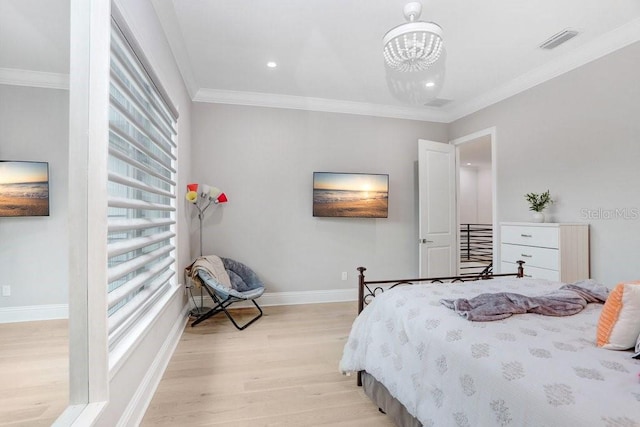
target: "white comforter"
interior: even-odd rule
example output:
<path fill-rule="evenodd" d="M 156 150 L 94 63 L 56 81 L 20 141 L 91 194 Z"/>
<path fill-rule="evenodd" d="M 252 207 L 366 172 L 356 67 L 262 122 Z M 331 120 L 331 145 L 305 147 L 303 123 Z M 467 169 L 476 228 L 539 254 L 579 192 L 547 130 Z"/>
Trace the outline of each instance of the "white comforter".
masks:
<path fill-rule="evenodd" d="M 632 353 L 600 349 L 595 346 L 595 335 L 601 304 L 589 304 L 585 310 L 573 316 L 558 318 L 526 313 L 495 322 L 470 322 L 438 303 L 441 298 L 473 297 L 481 293 L 507 291 L 536 296 L 557 288 L 562 284 L 547 281 L 527 279 L 498 278 L 491 281 L 469 282 L 462 284 L 437 284 L 401 286 L 376 297 L 354 322 L 339 368 L 344 373 L 365 370 L 376 378 L 416 417 L 426 426 L 610 426 L 623 427 L 640 426 L 640 360 L 631 359 Z"/>

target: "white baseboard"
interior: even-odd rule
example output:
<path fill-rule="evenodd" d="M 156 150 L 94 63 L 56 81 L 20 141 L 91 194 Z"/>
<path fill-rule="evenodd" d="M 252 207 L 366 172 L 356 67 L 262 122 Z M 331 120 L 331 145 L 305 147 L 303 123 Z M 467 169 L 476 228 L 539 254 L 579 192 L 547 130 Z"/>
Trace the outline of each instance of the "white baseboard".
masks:
<path fill-rule="evenodd" d="M 260 298 L 260 304 L 268 306 L 304 304 L 325 303 L 336 302 L 357 301 L 357 289 L 352 288 L 347 289 L 327 290 L 305 291 L 264 293 Z"/>
<path fill-rule="evenodd" d="M 0 308 L 0 323 L 9 323 L 46 320 L 63 319 L 68 319 L 69 313 L 68 304 L 50 304 L 48 305 L 27 306 L 9 307 Z"/>
<path fill-rule="evenodd" d="M 352 288 L 347 289 L 325 290 L 264 293 L 257 302 L 262 306 L 270 306 L 323 303 L 353 301 L 357 300 L 357 290 Z M 68 319 L 68 304 L 52 304 L 50 305 L 26 306 L 0 308 L 0 323 L 8 323 L 32 321 L 60 319 Z M 234 308 L 248 307 L 253 306 L 250 302 L 234 303 Z M 211 306 L 212 302 L 211 298 L 205 292 L 204 299 L 205 305 Z M 194 289 L 194 297 L 199 304 L 200 295 L 198 291 Z"/>
<path fill-rule="evenodd" d="M 264 293 L 257 301 L 259 305 L 264 306 L 295 305 L 298 304 L 308 304 L 338 302 L 357 301 L 357 289 L 350 288 L 348 289 L 325 290 L 287 292 L 278 292 Z M 253 307 L 252 302 L 240 302 L 233 305 L 233 308 L 249 307 Z M 205 306 L 211 306 L 213 302 L 209 295 L 205 292 L 203 300 Z M 200 297 L 199 290 L 194 289 L 194 298 L 200 306 Z M 193 305 L 193 301 L 190 297 L 190 304 Z"/>
<path fill-rule="evenodd" d="M 69 405 L 57 419 L 53 422 L 52 427 L 85 427 L 94 425 L 96 420 L 107 405 L 107 401 L 103 401 L 86 404 Z"/>
<path fill-rule="evenodd" d="M 118 422 L 117 427 L 140 425 L 147 409 L 152 399 L 183 333 L 188 317 L 189 306 L 185 305 L 182 310 L 182 314 L 175 323 L 150 366 L 127 407 Z"/>

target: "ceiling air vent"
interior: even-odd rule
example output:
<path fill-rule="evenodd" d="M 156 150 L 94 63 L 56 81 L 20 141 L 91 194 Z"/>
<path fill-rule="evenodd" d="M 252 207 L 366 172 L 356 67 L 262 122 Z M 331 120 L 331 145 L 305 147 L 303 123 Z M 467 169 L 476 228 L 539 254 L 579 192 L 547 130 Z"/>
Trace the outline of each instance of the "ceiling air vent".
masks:
<path fill-rule="evenodd" d="M 540 48 L 550 50 L 555 48 L 573 38 L 579 34 L 578 31 L 566 29 L 552 36 L 544 42 L 539 46 Z"/>
<path fill-rule="evenodd" d="M 425 106 L 434 107 L 442 107 L 452 102 L 452 100 L 439 98 L 436 98 L 424 104 Z"/>

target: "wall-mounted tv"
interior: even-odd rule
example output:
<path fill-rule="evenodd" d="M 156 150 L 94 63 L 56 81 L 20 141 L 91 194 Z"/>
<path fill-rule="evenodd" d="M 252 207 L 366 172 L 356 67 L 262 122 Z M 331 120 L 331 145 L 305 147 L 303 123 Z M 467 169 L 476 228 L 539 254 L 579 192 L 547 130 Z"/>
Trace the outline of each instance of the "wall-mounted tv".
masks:
<path fill-rule="evenodd" d="M 389 175 L 385 174 L 318 172 L 313 172 L 313 217 L 344 217 L 367 218 L 388 218 Z"/>
<path fill-rule="evenodd" d="M 47 162 L 15 161 L 0 160 L 0 217 L 41 216 L 49 216 L 49 171 Z"/>

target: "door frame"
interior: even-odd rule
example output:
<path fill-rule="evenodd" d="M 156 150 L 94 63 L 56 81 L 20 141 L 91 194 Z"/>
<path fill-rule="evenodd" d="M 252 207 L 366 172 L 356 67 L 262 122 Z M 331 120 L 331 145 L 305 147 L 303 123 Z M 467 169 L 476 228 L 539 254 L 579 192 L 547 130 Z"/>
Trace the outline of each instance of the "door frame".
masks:
<path fill-rule="evenodd" d="M 500 231 L 498 226 L 497 183 L 497 128 L 493 126 L 449 141 L 449 143 L 457 147 L 455 151 L 456 157 L 455 167 L 456 193 L 455 203 L 456 205 L 457 247 L 459 250 L 460 244 L 460 168 L 459 153 L 460 149 L 460 145 L 471 142 L 481 137 L 489 136 L 491 140 L 492 184 L 492 234 L 493 268 L 493 272 L 500 272 L 499 264 L 500 254 L 500 244 L 499 246 Z M 458 254 L 458 273 L 460 273 L 460 259 Z"/>

